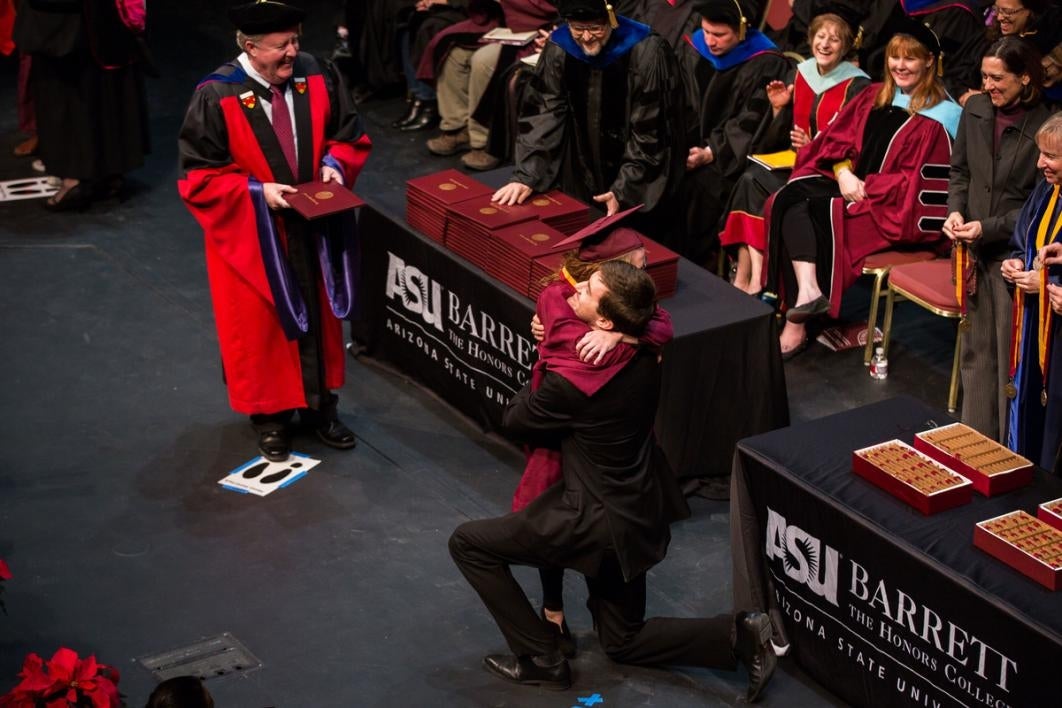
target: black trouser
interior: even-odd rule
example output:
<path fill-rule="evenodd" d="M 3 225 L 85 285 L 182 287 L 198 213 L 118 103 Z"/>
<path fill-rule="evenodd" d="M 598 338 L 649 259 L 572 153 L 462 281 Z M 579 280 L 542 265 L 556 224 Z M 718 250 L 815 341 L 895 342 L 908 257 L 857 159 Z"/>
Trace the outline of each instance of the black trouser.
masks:
<path fill-rule="evenodd" d="M 660 618 L 645 619 L 645 573 L 625 583 L 616 556 L 607 554 L 596 577 L 586 579 L 590 595 L 589 604 L 596 620 L 599 639 L 606 654 L 617 662 L 644 665 L 681 665 L 733 669 L 737 665 L 732 652 L 733 615 L 729 614 L 704 619 Z M 497 623 L 512 652 L 519 656 L 538 656 L 556 651 L 555 634 L 533 609 L 521 587 L 510 572 L 510 565 L 545 567 L 553 563 L 536 548 L 529 548 L 515 540 L 524 537 L 526 510 L 498 518 L 468 522 L 458 527 L 450 538 L 450 551 L 459 569 L 480 596 Z"/>
<path fill-rule="evenodd" d="M 301 421 L 304 425 L 315 428 L 323 426 L 335 419 L 337 415 L 338 395 L 329 392 L 325 401 L 320 409 L 306 408 L 298 409 Z M 277 412 L 265 414 L 251 414 L 250 419 L 253 427 L 259 434 L 275 430 L 283 430 L 289 425 L 295 412 L 294 408 Z"/>

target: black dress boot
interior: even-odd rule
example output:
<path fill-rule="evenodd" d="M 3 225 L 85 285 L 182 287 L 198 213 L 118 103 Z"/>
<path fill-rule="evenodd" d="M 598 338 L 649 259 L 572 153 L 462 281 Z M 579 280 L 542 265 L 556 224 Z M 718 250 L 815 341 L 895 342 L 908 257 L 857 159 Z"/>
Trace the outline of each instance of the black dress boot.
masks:
<path fill-rule="evenodd" d="M 558 651 L 552 654 L 539 656 L 490 655 L 484 657 L 484 666 L 492 674 L 511 682 L 523 685 L 533 685 L 552 690 L 565 690 L 571 686 L 571 671 L 568 663 Z"/>
<path fill-rule="evenodd" d="M 425 130 L 433 128 L 439 121 L 439 115 L 436 101 L 417 101 L 417 107 L 409 121 L 399 127 L 399 130 L 408 132 Z"/>
<path fill-rule="evenodd" d="M 409 95 L 406 100 L 405 109 L 405 113 L 399 118 L 393 121 L 390 125 L 394 128 L 400 128 L 411 120 L 419 108 L 420 101 Z"/>
<path fill-rule="evenodd" d="M 735 655 L 747 669 L 748 677 L 747 700 L 751 703 L 757 701 L 772 676 L 778 661 L 771 643 L 772 630 L 770 619 L 766 614 L 757 612 L 741 612 L 735 618 L 733 649 Z"/>

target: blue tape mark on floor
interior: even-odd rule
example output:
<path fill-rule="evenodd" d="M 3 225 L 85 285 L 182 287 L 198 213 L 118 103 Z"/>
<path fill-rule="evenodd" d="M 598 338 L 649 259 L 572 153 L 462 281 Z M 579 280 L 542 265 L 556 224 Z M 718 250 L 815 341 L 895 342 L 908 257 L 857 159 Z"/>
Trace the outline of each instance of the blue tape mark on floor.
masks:
<path fill-rule="evenodd" d="M 589 707 L 599 704 L 603 704 L 605 702 L 599 693 L 595 693 L 588 697 L 581 697 L 576 700 L 584 706 Z"/>

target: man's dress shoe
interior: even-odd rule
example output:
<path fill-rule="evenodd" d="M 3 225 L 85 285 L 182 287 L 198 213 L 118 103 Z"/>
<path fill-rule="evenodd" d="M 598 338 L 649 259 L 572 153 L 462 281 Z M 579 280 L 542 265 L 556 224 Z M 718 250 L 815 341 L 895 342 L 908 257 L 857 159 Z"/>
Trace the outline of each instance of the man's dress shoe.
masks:
<path fill-rule="evenodd" d="M 565 690 L 571 686 L 571 671 L 568 663 L 558 652 L 554 654 L 534 657 L 519 657 L 512 655 L 489 655 L 484 658 L 484 666 L 490 672 L 508 681 L 524 685 L 535 685 L 551 690 Z"/>
<path fill-rule="evenodd" d="M 287 460 L 290 455 L 290 437 L 286 431 L 278 429 L 270 429 L 260 433 L 258 447 L 261 454 L 268 460 L 272 462 L 281 462 Z"/>
<path fill-rule="evenodd" d="M 355 447 L 357 442 L 355 434 L 338 419 L 333 419 L 328 422 L 318 427 L 316 430 L 317 437 L 328 446 L 339 449 L 349 449 Z"/>
<path fill-rule="evenodd" d="M 415 102 L 415 109 L 409 120 L 397 128 L 402 131 L 408 132 L 424 130 L 432 128 L 439 122 L 440 117 L 438 111 L 436 101 L 418 101 Z"/>
<path fill-rule="evenodd" d="M 406 102 L 406 111 L 402 116 L 391 123 L 391 126 L 396 129 L 401 127 L 411 120 L 417 111 L 420 101 L 416 99 L 409 98 Z"/>
<path fill-rule="evenodd" d="M 775 670 L 777 659 L 771 644 L 772 629 L 770 619 L 766 614 L 757 612 L 745 612 L 737 614 L 734 649 L 735 655 L 746 667 L 748 674 L 747 700 L 752 703 L 759 698 Z"/>

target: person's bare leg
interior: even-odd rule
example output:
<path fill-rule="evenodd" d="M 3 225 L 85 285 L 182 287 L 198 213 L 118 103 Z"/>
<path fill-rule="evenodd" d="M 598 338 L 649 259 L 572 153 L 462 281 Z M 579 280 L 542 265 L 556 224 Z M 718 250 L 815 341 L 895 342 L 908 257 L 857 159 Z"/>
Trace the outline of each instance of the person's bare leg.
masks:
<path fill-rule="evenodd" d="M 751 294 L 758 294 L 762 289 L 762 269 L 764 257 L 763 252 L 749 245 L 748 250 L 750 266 L 750 276 L 747 291 Z"/>
<path fill-rule="evenodd" d="M 63 178 L 61 187 L 57 193 L 51 196 L 48 200 L 49 203 L 54 205 L 62 201 L 70 190 L 77 186 L 81 182 L 77 179 L 71 178 Z"/>
<path fill-rule="evenodd" d="M 798 307 L 824 296 L 818 284 L 816 270 L 816 264 L 812 262 L 802 261 L 792 261 L 798 287 L 797 297 L 794 305 Z"/>
<path fill-rule="evenodd" d="M 780 348 L 783 355 L 784 355 L 802 346 L 807 336 L 805 324 L 796 324 L 787 321 L 783 329 L 779 339 Z"/>
<path fill-rule="evenodd" d="M 750 267 L 749 250 L 745 244 L 739 244 L 736 251 L 736 268 L 734 277 L 732 283 L 733 286 L 747 293 L 749 285 Z"/>
<path fill-rule="evenodd" d="M 545 618 L 559 627 L 562 627 L 564 620 L 564 611 L 555 611 L 547 609 L 543 609 Z"/>

